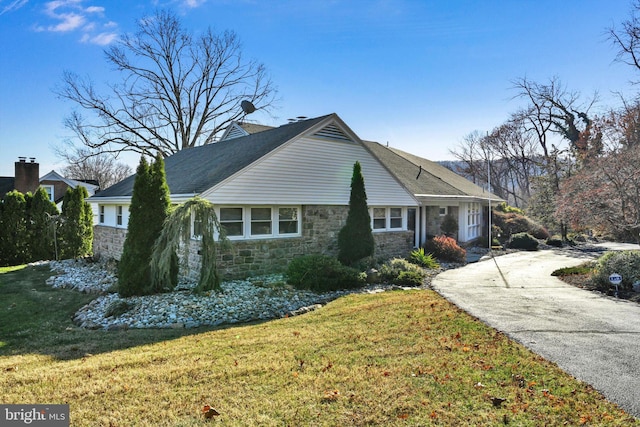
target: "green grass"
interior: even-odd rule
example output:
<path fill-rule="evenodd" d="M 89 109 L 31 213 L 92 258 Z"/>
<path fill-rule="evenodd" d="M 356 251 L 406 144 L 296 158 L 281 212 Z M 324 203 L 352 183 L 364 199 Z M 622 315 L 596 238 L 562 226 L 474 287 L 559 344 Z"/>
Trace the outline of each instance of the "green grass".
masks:
<path fill-rule="evenodd" d="M 579 275 L 583 275 L 590 274 L 594 271 L 595 263 L 592 261 L 590 261 L 577 266 L 561 268 L 552 272 L 551 276 L 563 277 L 561 276 Z"/>
<path fill-rule="evenodd" d="M 84 331 L 71 325 L 70 313 L 91 298 L 71 291 L 45 289 L 46 269 L 29 267 L 21 271 L 0 275 L 1 305 L 0 332 L 11 336 L 0 350 L 0 402 L 5 403 L 69 403 L 73 426 L 188 426 L 223 425 L 243 426 L 486 425 L 536 426 L 541 425 L 635 425 L 637 421 L 606 400 L 599 393 L 518 344 L 461 311 L 430 290 L 421 290 L 345 296 L 314 312 L 296 317 L 217 330 L 119 331 Z M 17 324 L 27 319 L 5 314 L 27 303 L 34 312 L 27 328 Z M 201 410 L 208 403 L 222 414 L 213 421 L 205 419 Z M 8 310 L 5 292 L 11 290 L 9 297 L 17 306 Z M 35 310 L 41 302 L 49 302 L 42 310 Z"/>

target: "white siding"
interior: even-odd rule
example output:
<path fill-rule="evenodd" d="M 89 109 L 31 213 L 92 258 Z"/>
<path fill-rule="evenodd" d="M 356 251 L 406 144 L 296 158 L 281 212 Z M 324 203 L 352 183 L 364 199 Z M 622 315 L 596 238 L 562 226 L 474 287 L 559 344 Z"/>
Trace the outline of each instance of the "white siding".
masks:
<path fill-rule="evenodd" d="M 417 206 L 416 202 L 413 198 L 362 145 L 356 143 L 327 141 L 310 138 L 302 138 L 284 146 L 265 157 L 248 169 L 234 176 L 202 196 L 216 204 L 245 204 L 348 205 L 353 166 L 356 161 L 360 162 L 364 178 L 368 204 L 384 206 Z"/>

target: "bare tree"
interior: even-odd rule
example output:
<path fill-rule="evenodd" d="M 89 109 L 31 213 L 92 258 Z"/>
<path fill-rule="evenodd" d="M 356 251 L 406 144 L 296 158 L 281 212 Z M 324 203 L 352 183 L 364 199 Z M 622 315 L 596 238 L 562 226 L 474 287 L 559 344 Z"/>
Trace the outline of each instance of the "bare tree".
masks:
<path fill-rule="evenodd" d="M 535 133 L 542 148 L 545 158 L 549 159 L 552 155 L 549 148 L 550 133 L 554 133 L 569 143 L 569 148 L 578 159 L 583 159 L 598 149 L 597 134 L 592 134 L 593 121 L 590 115 L 590 110 L 597 101 L 598 97 L 596 92 L 589 100 L 581 101 L 580 93 L 567 90 L 566 86 L 556 77 L 550 78 L 548 83 L 537 83 L 524 77 L 513 81 L 514 89 L 518 91 L 516 97 L 527 99 L 529 106 L 519 113 L 525 121 L 529 122 L 529 130 Z"/>
<path fill-rule="evenodd" d="M 93 82 L 69 71 L 64 72 L 62 88 L 57 90 L 58 95 L 73 102 L 93 116 L 88 120 L 78 112 L 72 113 L 64 123 L 91 151 L 117 153 L 128 151 L 148 155 L 159 153 L 165 157 L 183 149 L 214 142 L 226 125 L 244 115 L 239 103 L 249 100 L 258 108 L 269 110 L 273 103 L 276 91 L 262 64 L 244 59 L 237 35 L 229 30 L 218 35 L 210 29 L 197 36 L 193 36 L 183 28 L 178 18 L 172 12 L 160 11 L 153 16 L 139 19 L 137 33 L 124 35 L 115 45 L 105 50 L 106 62 L 122 74 L 121 82 L 109 85 L 109 94 L 101 94 Z"/>
<path fill-rule="evenodd" d="M 618 49 L 617 60 L 632 66 L 640 71 L 640 18 L 637 13 L 640 13 L 640 0 L 635 0 L 632 4 L 630 15 L 628 19 L 622 22 L 621 28 L 617 29 L 614 27 L 609 28 L 609 38 Z"/>
<path fill-rule="evenodd" d="M 68 165 L 61 170 L 64 177 L 79 180 L 92 180 L 97 181 L 101 189 L 105 189 L 114 184 L 131 175 L 133 171 L 131 167 L 125 163 L 117 162 L 111 153 L 95 153 L 84 147 L 82 148 L 75 148 L 57 149 L 56 153 L 58 157 L 64 160 Z"/>

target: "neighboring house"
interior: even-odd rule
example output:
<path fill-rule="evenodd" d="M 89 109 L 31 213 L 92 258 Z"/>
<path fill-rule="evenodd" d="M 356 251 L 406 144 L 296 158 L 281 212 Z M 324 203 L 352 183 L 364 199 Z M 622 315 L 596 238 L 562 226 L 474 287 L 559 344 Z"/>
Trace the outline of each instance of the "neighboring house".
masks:
<path fill-rule="evenodd" d="M 56 204 L 60 211 L 62 208 L 62 202 L 67 188 L 75 188 L 81 185 L 87 189 L 89 196 L 94 195 L 99 189 L 97 181 L 82 181 L 64 178 L 54 170 L 42 177 L 39 177 L 39 164 L 31 157 L 27 163 L 26 157 L 20 157 L 18 162 L 15 162 L 15 177 L 0 177 L 0 197 L 11 191 L 16 190 L 24 194 L 28 192 L 34 192 L 39 187 L 43 187 L 49 196 L 49 199 Z M 94 219 L 98 212 L 94 211 Z"/>
<path fill-rule="evenodd" d="M 453 215 L 458 223 L 457 241 L 462 244 L 468 244 L 487 234 L 489 201 L 494 205 L 504 200 L 445 167 L 437 163 L 394 148 L 386 147 L 376 142 L 364 141 L 365 145 L 414 196 L 419 201 L 420 207 L 416 213 L 415 242 L 416 246 L 422 246 L 429 238 L 442 234 L 440 227 L 444 218 L 448 214 Z"/>
<path fill-rule="evenodd" d="M 300 121 L 252 133 L 237 123 L 216 143 L 182 150 L 165 159 L 165 170 L 172 203 L 183 202 L 194 196 L 199 196 L 212 202 L 232 244 L 230 252 L 221 255 L 219 260 L 226 277 L 237 277 L 282 271 L 293 257 L 308 254 L 338 254 L 337 236 L 346 221 L 354 162 L 359 161 L 362 167 L 368 203 L 372 215 L 377 257 L 406 256 L 414 246 L 414 232 L 409 228 L 420 203 L 373 154 L 354 132 L 335 113 L 326 116 Z M 94 233 L 94 253 L 119 260 L 124 243 L 135 176 L 131 176 L 90 198 L 89 202 L 97 206 L 99 220 Z M 194 267 L 199 264 L 199 256 L 194 249 L 189 263 Z"/>
<path fill-rule="evenodd" d="M 50 200 L 56 204 L 59 210 L 61 210 L 63 198 L 68 188 L 74 189 L 79 186 L 85 186 L 90 197 L 100 190 L 97 181 L 81 180 L 77 180 L 65 178 L 53 170 L 48 173 L 39 179 L 40 186 L 44 188 L 49 196 Z M 98 213 L 94 211 L 94 217 Z"/>

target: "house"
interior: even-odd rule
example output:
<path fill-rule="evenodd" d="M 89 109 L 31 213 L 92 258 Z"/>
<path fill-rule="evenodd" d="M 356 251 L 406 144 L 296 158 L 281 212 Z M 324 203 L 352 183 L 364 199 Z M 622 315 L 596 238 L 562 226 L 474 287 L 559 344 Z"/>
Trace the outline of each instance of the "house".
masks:
<path fill-rule="evenodd" d="M 75 188 L 81 185 L 87 189 L 89 196 L 93 195 L 99 190 L 99 186 L 96 181 L 84 180 L 77 180 L 65 178 L 53 170 L 42 177 L 39 177 L 39 163 L 37 163 L 35 158 L 30 158 L 28 162 L 26 157 L 20 157 L 18 162 L 15 162 L 15 177 L 0 177 L 0 197 L 11 191 L 16 190 L 24 194 L 36 191 L 39 187 L 43 187 L 49 196 L 50 201 L 54 202 L 60 211 L 62 208 L 62 202 L 67 188 Z M 93 213 L 96 217 L 97 211 Z"/>
<path fill-rule="evenodd" d="M 79 186 L 84 186 L 87 190 L 89 197 L 99 191 L 99 186 L 97 181 L 91 180 L 77 180 L 65 178 L 55 171 L 53 170 L 48 173 L 39 179 L 40 186 L 44 188 L 49 196 L 50 200 L 56 204 L 59 210 L 62 208 L 62 202 L 65 194 L 68 188 L 72 188 L 74 189 Z M 98 213 L 94 212 L 94 216 Z"/>
<path fill-rule="evenodd" d="M 311 119 L 301 119 L 275 128 L 235 123 L 228 128 L 219 142 L 183 150 L 165 159 L 165 169 L 172 203 L 181 203 L 197 195 L 215 204 L 216 213 L 232 244 L 231 252 L 220 255 L 219 262 L 227 277 L 238 277 L 282 271 L 294 256 L 318 253 L 337 255 L 337 235 L 347 218 L 353 165 L 357 161 L 361 163 L 376 246 L 376 257 L 405 256 L 432 234 L 441 234 L 436 230 L 441 213 L 456 213 L 461 227 L 460 235 L 467 243 L 482 235 L 483 209 L 488 203 L 488 194 L 478 187 L 432 162 L 371 142 L 362 141 L 335 113 Z M 99 213 L 94 233 L 94 254 L 119 260 L 124 243 L 135 176 L 131 176 L 88 199 Z M 197 268 L 200 260 L 196 250 L 198 242 L 194 237 L 189 265 Z"/>
<path fill-rule="evenodd" d="M 234 137 L 228 136 L 216 143 L 183 150 L 165 159 L 165 169 L 172 203 L 183 202 L 196 195 L 212 202 L 232 244 L 231 252 L 221 255 L 220 264 L 227 277 L 236 277 L 282 271 L 293 257 L 306 254 L 322 253 L 334 255 L 338 253 L 337 236 L 347 217 L 353 166 L 356 161 L 360 161 L 370 208 L 384 213 L 384 218 L 379 218 L 374 232 L 376 255 L 381 257 L 406 256 L 414 245 L 414 232 L 409 229 L 409 211 L 418 208 L 418 201 L 372 154 L 356 134 L 334 113 L 326 116 L 293 122 L 282 126 Z M 98 207 L 99 220 L 94 232 L 94 254 L 119 259 L 125 239 L 131 198 L 135 176 L 131 176 L 87 200 Z M 199 257 L 194 249 L 194 258 L 188 261 L 195 266 L 199 264 Z"/>

